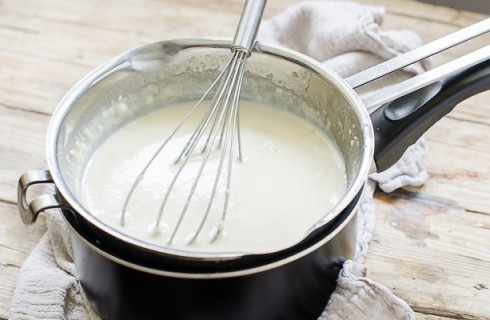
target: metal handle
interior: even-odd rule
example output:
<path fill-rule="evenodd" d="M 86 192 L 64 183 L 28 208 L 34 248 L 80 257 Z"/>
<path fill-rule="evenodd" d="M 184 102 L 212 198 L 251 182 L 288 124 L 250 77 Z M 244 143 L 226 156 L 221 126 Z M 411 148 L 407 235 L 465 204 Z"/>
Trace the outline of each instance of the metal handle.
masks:
<path fill-rule="evenodd" d="M 232 50 L 241 50 L 250 53 L 251 50 L 254 44 L 261 20 L 264 9 L 266 4 L 266 0 L 247 0 L 244 6 L 237 29 L 235 35 L 232 45 Z"/>
<path fill-rule="evenodd" d="M 362 98 L 364 105 L 368 109 L 374 129 L 375 145 L 374 158 L 376 165 L 377 171 L 384 171 L 398 161 L 410 145 L 414 143 L 432 126 L 461 102 L 474 95 L 490 89 L 490 44 L 480 49 L 409 79 L 384 88 Z M 486 19 L 471 26 L 380 64 L 347 78 L 346 81 L 351 87 L 355 88 L 437 53 L 490 31 L 490 19 Z"/>
<path fill-rule="evenodd" d="M 48 209 L 59 208 L 67 207 L 59 194 L 47 194 L 39 196 L 29 203 L 27 201 L 27 192 L 30 186 L 37 184 L 54 183 L 49 171 L 47 170 L 33 170 L 25 173 L 20 177 L 18 184 L 18 193 L 17 191 L 18 207 L 19 213 L 24 224 L 29 225 L 34 223 L 40 213 Z"/>
<path fill-rule="evenodd" d="M 432 84 L 447 77 L 462 71 L 485 61 L 490 57 L 490 45 L 489 45 L 454 60 L 438 67 L 430 70 L 401 82 L 377 91 L 367 96 L 362 99 L 368 111 L 372 112 L 382 105 L 404 96 L 417 90 Z"/>
<path fill-rule="evenodd" d="M 414 50 L 391 59 L 365 70 L 350 77 L 344 80 L 353 88 L 356 88 L 431 56 L 459 44 L 484 34 L 490 31 L 490 18 L 489 18 L 439 39 L 424 45 Z M 371 112 L 383 104 L 405 95 L 444 78 L 452 74 L 482 62 L 486 60 L 490 55 L 490 46 L 486 46 L 481 49 L 452 61 L 400 83 L 378 91 L 363 99 L 365 105 Z"/>

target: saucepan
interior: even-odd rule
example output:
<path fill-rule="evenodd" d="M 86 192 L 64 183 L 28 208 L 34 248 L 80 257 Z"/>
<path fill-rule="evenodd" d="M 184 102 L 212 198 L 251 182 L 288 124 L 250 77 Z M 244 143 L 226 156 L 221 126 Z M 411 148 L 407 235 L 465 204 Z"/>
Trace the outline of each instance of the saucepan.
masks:
<path fill-rule="evenodd" d="M 19 210 L 24 224 L 34 223 L 39 213 L 56 208 L 70 227 L 77 275 L 93 306 L 103 318 L 112 319 L 158 318 L 187 319 L 316 319 L 325 308 L 343 261 L 353 257 L 355 248 L 357 207 L 369 173 L 388 169 L 432 125 L 466 98 L 488 89 L 490 85 L 490 48 L 486 47 L 423 74 L 381 90 L 361 99 L 354 89 L 376 79 L 489 30 L 490 19 L 346 79 L 342 78 L 318 62 L 299 53 L 276 46 L 258 42 L 248 62 L 241 99 L 276 105 L 298 115 L 333 137 L 345 160 L 348 188 L 341 200 L 314 225 L 301 240 L 280 250 L 263 253 L 200 253 L 147 243 L 129 236 L 106 225 L 87 209 L 80 199 L 84 172 L 91 155 L 110 134 L 134 118 L 164 106 L 198 98 L 228 59 L 230 41 L 214 39 L 182 39 L 153 43 L 130 50 L 104 64 L 85 77 L 68 92 L 53 114 L 47 135 L 48 170 L 29 171 L 20 177 L 18 192 Z M 56 192 L 28 200 L 26 196 L 31 185 L 54 184 Z M 120 113 L 121 102 L 132 108 Z"/>

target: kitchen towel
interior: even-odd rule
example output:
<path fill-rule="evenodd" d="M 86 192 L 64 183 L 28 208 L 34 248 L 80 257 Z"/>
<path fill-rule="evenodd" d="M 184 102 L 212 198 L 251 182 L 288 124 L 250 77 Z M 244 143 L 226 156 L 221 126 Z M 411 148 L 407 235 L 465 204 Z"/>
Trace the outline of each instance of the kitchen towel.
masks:
<path fill-rule="evenodd" d="M 422 42 L 414 32 L 398 30 L 385 31 L 380 28 L 385 9 L 378 6 L 363 5 L 347 1 L 316 1 L 300 3 L 278 14 L 262 24 L 258 40 L 280 44 L 315 58 L 344 77 L 351 75 L 377 63 L 419 46 Z M 413 312 L 407 304 L 382 285 L 366 277 L 366 267 L 362 264 L 374 229 L 375 215 L 373 196 L 376 185 L 386 193 L 407 185 L 419 186 L 426 180 L 426 172 L 420 160 L 426 152 L 425 141 L 421 139 L 407 151 L 399 162 L 387 171 L 371 175 L 359 207 L 358 240 L 356 256 L 353 261 L 347 261 L 340 272 L 337 282 L 337 287 L 320 319 L 378 319 L 415 319 Z M 100 319 L 90 306 L 77 278 L 77 274 L 74 266 L 68 227 L 57 212 L 46 212 L 47 232 L 24 263 L 20 271 L 10 310 L 10 319 Z M 388 85 L 395 79 L 400 80 L 419 72 L 425 67 L 420 64 L 392 75 L 386 80 L 365 87 L 358 91 L 361 96 L 366 95 L 380 87 Z"/>

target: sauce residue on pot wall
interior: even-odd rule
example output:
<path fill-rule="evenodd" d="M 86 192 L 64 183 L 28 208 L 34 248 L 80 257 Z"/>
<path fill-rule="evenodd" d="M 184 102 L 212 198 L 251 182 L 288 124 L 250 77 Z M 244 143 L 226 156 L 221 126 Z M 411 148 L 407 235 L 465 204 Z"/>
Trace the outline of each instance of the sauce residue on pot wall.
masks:
<path fill-rule="evenodd" d="M 346 191 L 346 177 L 344 160 L 333 140 L 305 121 L 292 114 L 270 106 L 243 101 L 240 110 L 240 123 L 244 161 L 234 160 L 230 204 L 223 232 L 216 241 L 210 244 L 209 235 L 219 222 L 221 216 L 225 179 L 221 179 L 220 188 L 209 217 L 202 232 L 194 243 L 188 246 L 186 241 L 197 229 L 208 203 L 220 151 L 211 156 L 211 168 L 206 168 L 184 220 L 173 242 L 172 247 L 193 251 L 220 252 L 266 252 L 278 250 L 293 244 L 303 238 L 309 228 L 337 204 Z M 127 208 L 125 223 L 121 227 L 121 213 L 124 201 L 135 178 L 160 144 L 194 104 L 185 103 L 165 108 L 135 120 L 117 131 L 104 141 L 91 158 L 86 170 L 83 183 L 83 202 L 87 209 L 105 223 L 125 234 L 144 241 L 165 246 L 179 216 L 193 180 L 191 173 L 201 162 L 201 156 L 193 157 L 171 195 L 159 226 L 155 227 L 159 208 L 169 183 L 178 168 L 173 163 L 202 114 L 190 119 L 183 128 L 182 133 L 171 141 L 147 172 L 144 179 L 138 186 Z"/>

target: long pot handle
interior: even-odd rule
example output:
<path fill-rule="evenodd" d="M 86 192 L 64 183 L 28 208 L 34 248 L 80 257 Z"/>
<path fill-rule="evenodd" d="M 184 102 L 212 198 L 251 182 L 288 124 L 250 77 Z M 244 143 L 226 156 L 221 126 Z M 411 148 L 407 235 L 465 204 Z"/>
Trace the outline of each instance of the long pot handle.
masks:
<path fill-rule="evenodd" d="M 482 35 L 490 31 L 490 18 L 486 19 L 426 44 L 402 55 L 398 56 L 346 78 L 345 80 L 352 88 L 356 88 L 371 82 L 393 72 L 441 52 L 455 46 Z"/>
<path fill-rule="evenodd" d="M 29 202 L 27 199 L 27 192 L 30 187 L 37 184 L 52 184 L 54 183 L 48 170 L 32 170 L 24 173 L 19 179 L 17 192 L 18 208 L 23 223 L 29 225 L 34 223 L 40 213 L 48 209 L 61 208 L 66 208 L 67 206 L 59 194 L 45 194 L 41 195 Z"/>
<path fill-rule="evenodd" d="M 486 60 L 455 74 L 451 75 L 383 105 L 375 110 L 371 114 L 375 137 L 375 153 L 374 157 L 377 171 L 381 172 L 387 169 L 397 162 L 409 146 L 413 144 L 434 124 L 453 109 L 459 103 L 472 96 L 490 89 L 490 57 L 487 56 Z"/>

